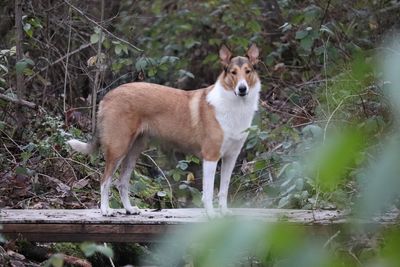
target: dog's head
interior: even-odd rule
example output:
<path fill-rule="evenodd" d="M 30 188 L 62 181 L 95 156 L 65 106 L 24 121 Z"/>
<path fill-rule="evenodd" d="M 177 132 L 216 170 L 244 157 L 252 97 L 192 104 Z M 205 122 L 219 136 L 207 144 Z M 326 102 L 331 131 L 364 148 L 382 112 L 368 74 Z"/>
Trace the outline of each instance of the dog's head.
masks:
<path fill-rule="evenodd" d="M 224 68 L 223 72 L 219 78 L 221 83 L 225 90 L 232 91 L 235 95 L 240 97 L 244 97 L 249 94 L 250 90 L 255 87 L 255 85 L 259 80 L 258 74 L 255 69 L 255 65 L 258 63 L 259 49 L 254 43 L 248 50 L 245 56 L 240 56 L 232 57 L 231 51 L 224 45 L 220 48 L 219 55 L 221 63 Z"/>

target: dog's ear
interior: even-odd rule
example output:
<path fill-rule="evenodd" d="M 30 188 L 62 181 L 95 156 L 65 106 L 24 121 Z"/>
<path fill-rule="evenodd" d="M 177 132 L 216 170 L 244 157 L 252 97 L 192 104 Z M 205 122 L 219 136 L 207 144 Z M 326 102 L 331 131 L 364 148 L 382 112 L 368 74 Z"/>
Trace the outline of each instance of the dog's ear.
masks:
<path fill-rule="evenodd" d="M 254 65 L 258 63 L 259 59 L 258 60 L 259 55 L 259 51 L 258 47 L 254 44 L 252 44 L 248 50 L 246 54 L 247 58 L 248 57 L 251 64 Z"/>
<path fill-rule="evenodd" d="M 232 57 L 232 53 L 231 52 L 227 47 L 228 46 L 222 45 L 219 51 L 219 55 L 221 64 L 225 67 L 227 67 L 229 64 Z"/>

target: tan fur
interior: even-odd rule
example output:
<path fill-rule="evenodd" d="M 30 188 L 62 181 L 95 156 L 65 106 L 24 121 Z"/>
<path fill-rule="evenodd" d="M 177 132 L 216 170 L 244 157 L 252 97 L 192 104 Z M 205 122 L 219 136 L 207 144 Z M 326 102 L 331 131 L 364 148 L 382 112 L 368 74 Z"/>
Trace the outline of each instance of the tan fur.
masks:
<path fill-rule="evenodd" d="M 98 124 L 100 143 L 105 154 L 106 162 L 106 172 L 103 179 L 110 175 L 116 163 L 125 156 L 131 146 L 139 135 L 160 138 L 176 145 L 183 150 L 194 154 L 207 160 L 218 160 L 220 148 L 223 138 L 223 133 L 215 117 L 214 108 L 206 102 L 206 93 L 213 87 L 191 91 L 185 91 L 155 84 L 143 83 L 130 83 L 122 85 L 108 93 L 100 103 L 98 115 Z"/>

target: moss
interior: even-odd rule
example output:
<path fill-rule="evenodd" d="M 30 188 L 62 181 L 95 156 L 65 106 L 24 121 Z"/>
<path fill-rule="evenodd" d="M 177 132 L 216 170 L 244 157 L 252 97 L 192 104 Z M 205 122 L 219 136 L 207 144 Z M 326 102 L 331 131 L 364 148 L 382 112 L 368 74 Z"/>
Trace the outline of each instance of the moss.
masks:
<path fill-rule="evenodd" d="M 56 243 L 52 245 L 52 249 L 54 252 L 55 253 L 62 253 L 67 255 L 74 256 L 80 258 L 85 258 L 85 256 L 81 249 L 80 248 L 80 243 L 71 243 L 66 242 L 62 243 Z"/>

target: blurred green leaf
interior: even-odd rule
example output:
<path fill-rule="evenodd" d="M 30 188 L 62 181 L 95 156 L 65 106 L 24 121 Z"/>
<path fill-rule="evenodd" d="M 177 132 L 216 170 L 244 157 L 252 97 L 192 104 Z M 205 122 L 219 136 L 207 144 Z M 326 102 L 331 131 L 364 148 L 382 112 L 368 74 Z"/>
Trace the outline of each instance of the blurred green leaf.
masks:
<path fill-rule="evenodd" d="M 27 58 L 24 58 L 22 59 L 16 63 L 16 72 L 19 73 L 24 73 L 24 72 L 29 66 L 33 66 L 34 64 L 34 63 L 31 59 Z"/>
<path fill-rule="evenodd" d="M 185 77 L 185 76 L 193 79 L 195 78 L 194 74 L 193 74 L 190 72 L 182 69 L 178 71 L 180 72 L 179 73 L 180 77 Z"/>
<path fill-rule="evenodd" d="M 297 30 L 295 37 L 296 39 L 300 39 L 300 40 L 304 38 L 308 35 L 309 32 L 306 30 L 299 30 L 298 32 Z"/>
<path fill-rule="evenodd" d="M 320 147 L 312 158 L 310 164 L 314 178 L 317 177 L 317 181 L 323 190 L 328 191 L 334 190 L 338 184 L 342 182 L 346 177 L 346 172 L 348 172 L 350 167 L 354 167 L 355 161 L 359 154 L 365 147 L 365 137 L 362 132 L 356 129 L 348 129 L 341 132 L 341 134 L 328 138 L 325 144 Z"/>
<path fill-rule="evenodd" d="M 64 265 L 64 256 L 61 254 L 60 254 L 56 253 L 58 254 L 54 254 L 45 262 L 44 266 L 47 267 L 63 267 Z"/>
<path fill-rule="evenodd" d="M 91 35 L 90 38 L 90 42 L 93 44 L 97 43 L 99 39 L 99 34 L 95 33 Z"/>
<path fill-rule="evenodd" d="M 32 37 L 33 36 L 33 32 L 32 25 L 28 23 L 25 23 L 23 26 L 23 28 L 26 34 L 30 37 Z"/>
<path fill-rule="evenodd" d="M 93 243 L 82 243 L 80 247 L 81 249 L 84 253 L 86 257 L 89 257 L 95 254 L 95 253 L 99 253 L 107 257 L 113 258 L 113 251 L 111 248 L 103 246 L 104 245 L 97 245 Z"/>

